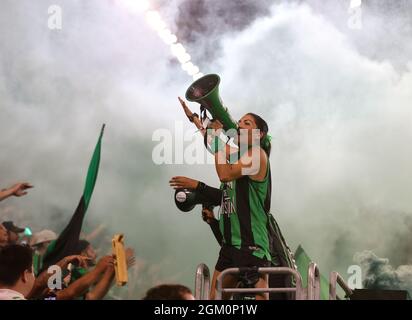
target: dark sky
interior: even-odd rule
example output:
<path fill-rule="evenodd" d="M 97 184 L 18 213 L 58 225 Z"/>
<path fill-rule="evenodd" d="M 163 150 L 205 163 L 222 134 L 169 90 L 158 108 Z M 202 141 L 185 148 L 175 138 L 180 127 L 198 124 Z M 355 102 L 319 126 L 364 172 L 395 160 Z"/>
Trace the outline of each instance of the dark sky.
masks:
<path fill-rule="evenodd" d="M 211 60 L 219 55 L 220 47 L 217 38 L 228 33 L 241 31 L 255 21 L 256 17 L 267 16 L 270 12 L 270 5 L 284 3 L 306 3 L 315 11 L 334 23 L 336 27 L 352 39 L 360 52 L 374 59 L 391 59 L 398 68 L 403 68 L 411 55 L 412 49 L 412 41 L 406 43 L 403 39 L 412 38 L 412 1 L 406 0 L 362 0 L 362 14 L 363 30 L 351 30 L 347 24 L 349 17 L 349 0 L 334 0 L 330 1 L 318 0 L 260 0 L 256 1 L 240 0 L 183 0 L 178 7 L 178 13 L 175 19 L 177 35 L 195 50 L 198 47 L 202 47 L 202 51 L 198 54 L 200 60 Z"/>

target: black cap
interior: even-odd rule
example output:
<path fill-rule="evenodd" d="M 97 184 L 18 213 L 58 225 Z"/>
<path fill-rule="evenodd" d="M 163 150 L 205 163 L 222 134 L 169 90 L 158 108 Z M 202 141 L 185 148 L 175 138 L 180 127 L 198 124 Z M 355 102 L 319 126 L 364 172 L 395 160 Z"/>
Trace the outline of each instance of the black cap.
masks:
<path fill-rule="evenodd" d="M 20 228 L 16 226 L 15 226 L 13 221 L 6 221 L 2 223 L 5 228 L 9 231 L 16 233 L 21 233 L 25 231 L 25 228 Z"/>

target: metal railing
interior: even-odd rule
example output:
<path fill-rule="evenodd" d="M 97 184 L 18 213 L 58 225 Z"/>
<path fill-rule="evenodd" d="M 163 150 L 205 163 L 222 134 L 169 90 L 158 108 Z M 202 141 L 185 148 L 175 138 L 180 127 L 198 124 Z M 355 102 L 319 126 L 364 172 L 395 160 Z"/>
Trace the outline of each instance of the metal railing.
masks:
<path fill-rule="evenodd" d="M 210 288 L 210 273 L 209 269 L 206 264 L 202 263 L 200 264 L 199 264 L 196 270 L 195 287 L 195 299 L 198 300 L 209 300 Z"/>
<path fill-rule="evenodd" d="M 307 288 L 303 288 L 301 275 L 297 270 L 290 268 L 283 267 L 265 268 L 260 268 L 256 271 L 261 274 L 279 274 L 290 275 L 294 277 L 296 283 L 295 287 L 273 288 L 223 288 L 222 286 L 224 277 L 230 274 L 240 274 L 240 268 L 230 268 L 221 272 L 216 282 L 216 300 L 221 300 L 223 293 L 270 293 L 275 292 L 280 293 L 295 292 L 295 300 L 320 300 L 320 272 L 316 263 L 311 262 L 308 269 Z M 195 287 L 195 298 L 202 300 L 209 300 L 210 294 L 210 271 L 206 264 L 202 263 L 197 268 L 196 272 Z M 338 272 L 331 272 L 329 280 L 329 300 L 335 300 L 340 298 L 336 294 L 338 284 L 348 297 L 353 294 L 352 290 Z"/>
<path fill-rule="evenodd" d="M 282 293 L 291 292 L 295 292 L 295 296 L 296 300 L 304 300 L 306 295 L 302 286 L 302 280 L 301 276 L 298 271 L 290 268 L 284 267 L 275 267 L 273 268 L 268 267 L 264 268 L 260 268 L 256 271 L 261 274 L 279 274 L 292 275 L 295 279 L 296 285 L 295 287 L 275 288 L 223 288 L 222 285 L 224 277 L 229 274 L 240 274 L 240 268 L 229 268 L 221 272 L 217 279 L 216 284 L 216 300 L 222 300 L 222 293 L 257 293 L 284 292 Z"/>
<path fill-rule="evenodd" d="M 346 283 L 343 278 L 342 278 L 338 272 L 332 272 L 330 273 L 329 284 L 329 300 L 335 300 L 339 299 L 336 292 L 337 284 L 342 288 L 347 296 L 348 296 L 352 295 L 353 291 L 352 290 Z"/>
<path fill-rule="evenodd" d="M 311 262 L 308 268 L 308 272 L 307 295 L 307 300 L 320 300 L 320 272 L 318 267 L 316 263 L 312 262 Z"/>

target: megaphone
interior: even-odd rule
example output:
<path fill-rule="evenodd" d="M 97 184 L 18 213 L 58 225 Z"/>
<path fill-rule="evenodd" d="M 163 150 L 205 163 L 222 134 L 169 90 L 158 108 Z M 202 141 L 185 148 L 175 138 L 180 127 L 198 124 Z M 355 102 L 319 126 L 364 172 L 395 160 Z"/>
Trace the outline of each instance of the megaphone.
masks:
<path fill-rule="evenodd" d="M 219 95 L 219 91 L 220 77 L 215 74 L 209 74 L 200 78 L 191 84 L 187 90 L 185 95 L 187 100 L 193 102 L 198 102 L 201 106 L 201 112 L 205 113 L 205 109 L 213 116 L 213 120 L 218 119 L 223 124 L 223 128 L 226 132 L 226 135 L 233 138 L 237 133 L 238 126 L 229 113 L 227 108 L 224 105 Z M 207 117 L 203 114 L 202 121 Z"/>
<path fill-rule="evenodd" d="M 175 203 L 178 209 L 184 212 L 189 212 L 194 209 L 196 205 L 200 204 L 206 207 L 212 207 L 205 200 L 203 196 L 194 190 L 184 189 L 177 189 L 175 192 Z"/>

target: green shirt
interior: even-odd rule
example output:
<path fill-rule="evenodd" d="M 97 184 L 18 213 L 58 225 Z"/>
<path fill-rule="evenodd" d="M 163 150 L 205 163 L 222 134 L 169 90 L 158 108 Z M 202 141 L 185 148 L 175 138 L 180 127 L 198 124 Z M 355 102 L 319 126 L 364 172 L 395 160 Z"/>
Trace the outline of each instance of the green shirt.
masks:
<path fill-rule="evenodd" d="M 248 176 L 244 176 L 228 183 L 222 184 L 223 196 L 221 210 L 221 216 L 219 220 L 220 228 L 224 238 L 224 244 L 233 246 L 239 249 L 251 250 L 254 256 L 271 260 L 269 235 L 268 226 L 268 215 L 270 208 L 271 187 L 270 178 L 270 167 L 268 162 L 266 175 L 263 181 L 257 181 L 253 180 Z"/>

